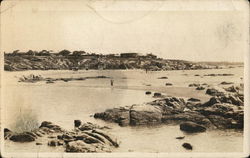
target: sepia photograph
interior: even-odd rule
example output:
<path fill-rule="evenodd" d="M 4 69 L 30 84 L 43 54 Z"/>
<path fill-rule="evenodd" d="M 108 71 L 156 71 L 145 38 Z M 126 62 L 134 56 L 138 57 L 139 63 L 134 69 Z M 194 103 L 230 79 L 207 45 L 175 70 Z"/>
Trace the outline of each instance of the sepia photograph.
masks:
<path fill-rule="evenodd" d="M 249 151 L 249 70 L 249 2 L 245 0 L 200 0 L 153 0 L 147 1 L 139 0 L 4 0 L 1 3 L 1 15 L 0 31 L 1 43 L 0 47 L 1 53 L 1 123 L 1 157 L 7 158 L 32 157 L 249 157 Z"/>

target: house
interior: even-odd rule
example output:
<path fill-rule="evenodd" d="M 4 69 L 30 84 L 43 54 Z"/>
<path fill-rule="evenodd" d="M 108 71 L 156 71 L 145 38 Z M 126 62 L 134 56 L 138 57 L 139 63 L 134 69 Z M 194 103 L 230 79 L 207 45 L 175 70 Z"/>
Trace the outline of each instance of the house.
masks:
<path fill-rule="evenodd" d="M 134 58 L 138 57 L 138 53 L 121 53 L 120 56 L 124 58 Z"/>

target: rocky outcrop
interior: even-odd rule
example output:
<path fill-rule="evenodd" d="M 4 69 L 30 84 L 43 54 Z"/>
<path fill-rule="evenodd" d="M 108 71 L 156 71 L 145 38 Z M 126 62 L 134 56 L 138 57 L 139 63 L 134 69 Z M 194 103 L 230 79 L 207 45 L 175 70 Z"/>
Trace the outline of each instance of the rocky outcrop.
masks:
<path fill-rule="evenodd" d="M 180 130 L 187 132 L 193 133 L 198 132 L 205 132 L 206 130 L 206 128 L 204 126 L 197 124 L 193 122 L 183 122 L 185 123 L 181 123 L 180 126 Z"/>
<path fill-rule="evenodd" d="M 47 121 L 44 121 L 39 128 L 29 132 L 17 133 L 12 132 L 5 128 L 5 139 L 16 142 L 31 142 L 35 141 L 39 137 L 43 138 L 48 141 L 47 145 L 52 147 L 63 146 L 66 152 L 111 152 L 115 148 L 119 147 L 119 144 L 116 138 L 107 131 L 108 127 L 102 127 L 95 124 L 89 123 L 91 122 L 81 124 L 73 130 L 71 131 L 64 130 L 59 126 Z M 36 141 L 35 145 L 44 145 L 41 143 Z M 7 137 L 8 133 L 11 135 Z"/>
<path fill-rule="evenodd" d="M 232 128 L 237 129 L 243 129 L 243 120 L 244 116 L 243 107 L 244 102 L 243 97 L 236 93 L 232 94 L 218 93 L 216 90 L 215 96 L 211 97 L 211 99 L 205 103 L 201 103 L 200 100 L 193 98 L 188 99 L 188 102 L 181 98 L 173 97 L 165 97 L 145 104 L 128 106 L 119 108 L 109 109 L 104 112 L 95 114 L 95 118 L 106 120 L 117 123 L 122 126 L 133 125 L 138 125 L 157 124 L 161 123 L 168 124 L 181 124 L 187 122 L 192 122 L 203 127 L 207 129 L 213 129 L 217 128 L 222 129 Z"/>
<path fill-rule="evenodd" d="M 37 75 L 31 74 L 27 76 L 23 76 L 19 78 L 19 82 L 26 82 L 33 83 L 42 81 L 46 81 L 46 83 L 53 83 L 57 81 L 62 81 L 66 82 L 73 81 L 82 81 L 88 79 L 104 79 L 109 78 L 111 77 L 103 76 L 96 76 L 86 77 L 70 78 L 45 78 L 40 75 Z"/>

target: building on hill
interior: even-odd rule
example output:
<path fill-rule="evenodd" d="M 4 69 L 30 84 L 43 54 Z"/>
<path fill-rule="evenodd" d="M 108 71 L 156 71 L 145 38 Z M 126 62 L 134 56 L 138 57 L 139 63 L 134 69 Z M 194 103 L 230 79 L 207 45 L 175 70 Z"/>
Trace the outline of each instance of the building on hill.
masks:
<path fill-rule="evenodd" d="M 124 58 L 135 58 L 139 56 L 139 54 L 137 53 L 121 53 L 120 56 Z"/>
<path fill-rule="evenodd" d="M 147 58 L 156 59 L 157 57 L 157 56 L 151 53 L 146 55 Z"/>

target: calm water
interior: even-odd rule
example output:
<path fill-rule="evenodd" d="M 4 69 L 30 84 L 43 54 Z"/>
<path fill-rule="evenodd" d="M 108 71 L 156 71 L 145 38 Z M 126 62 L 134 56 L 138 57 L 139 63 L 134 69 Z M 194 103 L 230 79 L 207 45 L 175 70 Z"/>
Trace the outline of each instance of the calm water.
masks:
<path fill-rule="evenodd" d="M 67 129 L 73 129 L 73 119 L 80 119 L 84 121 L 88 121 L 102 125 L 107 125 L 112 127 L 111 133 L 117 136 L 121 143 L 120 147 L 114 152 L 190 152 L 181 147 L 182 143 L 187 142 L 191 143 L 194 148 L 193 152 L 241 152 L 243 147 L 243 135 L 241 132 L 216 130 L 192 135 L 187 135 L 179 130 L 179 126 L 173 126 L 165 125 L 149 127 L 119 127 L 118 125 L 94 119 L 91 115 L 97 112 L 101 112 L 108 108 L 137 104 L 153 100 L 152 96 L 145 95 L 145 90 L 159 91 L 169 95 L 185 97 L 194 97 L 199 98 L 205 101 L 210 98 L 201 91 L 196 91 L 192 88 L 188 88 L 188 83 L 206 83 L 216 85 L 223 81 L 230 81 L 238 84 L 244 82 L 240 79 L 243 75 L 243 68 L 237 68 L 233 69 L 205 70 L 155 72 L 146 73 L 143 71 L 81 71 L 74 72 L 70 71 L 36 71 L 14 72 L 5 72 L 5 86 L 3 90 L 4 100 L 4 112 L 3 119 L 5 126 L 11 129 L 16 129 L 17 120 L 23 119 L 23 116 L 27 115 L 39 124 L 44 120 L 51 121 Z M 17 82 L 19 77 L 25 74 L 40 74 L 45 77 L 81 77 L 103 75 L 115 78 L 114 87 L 110 88 L 110 79 L 91 79 L 83 81 L 61 82 L 60 81 L 53 84 L 47 84 L 43 82 L 35 83 L 23 83 Z M 6 141 L 6 151 L 24 151 L 35 152 L 39 151 L 50 152 L 56 152 L 48 146 L 36 146 L 34 142 L 22 144 Z M 218 77 L 209 77 L 193 76 L 196 74 L 204 75 L 210 73 L 231 73 L 235 74 L 234 76 Z M 178 140 L 174 137 L 185 135 L 185 140 Z M 173 83 L 174 87 L 165 87 L 166 82 Z M 160 80 L 156 78 L 166 76 L 170 79 L 164 80 Z M 63 151 L 59 147 L 57 151 Z"/>

